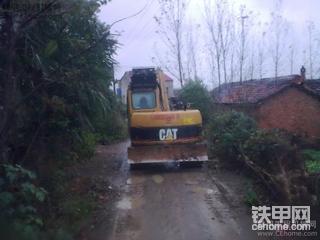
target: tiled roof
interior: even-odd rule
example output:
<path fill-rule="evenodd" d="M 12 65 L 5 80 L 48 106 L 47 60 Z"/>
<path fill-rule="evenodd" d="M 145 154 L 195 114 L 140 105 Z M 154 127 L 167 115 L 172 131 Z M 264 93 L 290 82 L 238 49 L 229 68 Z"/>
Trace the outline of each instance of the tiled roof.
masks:
<path fill-rule="evenodd" d="M 121 77 L 120 81 L 125 81 L 130 82 L 131 81 L 132 71 L 126 71 L 122 77 Z"/>
<path fill-rule="evenodd" d="M 317 95 L 320 96 L 320 80 L 307 80 L 304 85 L 306 89 L 311 91 Z"/>
<path fill-rule="evenodd" d="M 256 80 L 250 80 L 242 82 L 242 84 L 239 82 L 234 82 L 221 85 L 220 88 L 215 88 L 212 93 L 214 98 L 216 102 L 221 103 L 227 104 L 246 103 L 256 103 L 266 98 L 275 94 L 285 88 L 291 86 L 301 86 L 305 89 L 314 93 L 320 96 L 320 80 L 307 80 L 302 84 L 302 79 L 300 75 L 291 75 L 275 78 L 267 78 Z"/>
<path fill-rule="evenodd" d="M 173 79 L 165 73 L 163 73 L 165 77 L 165 81 L 173 81 Z"/>

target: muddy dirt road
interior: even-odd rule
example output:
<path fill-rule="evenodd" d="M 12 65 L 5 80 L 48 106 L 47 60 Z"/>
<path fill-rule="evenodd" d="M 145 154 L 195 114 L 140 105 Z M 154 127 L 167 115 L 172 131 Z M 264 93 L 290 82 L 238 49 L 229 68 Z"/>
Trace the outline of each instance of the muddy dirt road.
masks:
<path fill-rule="evenodd" d="M 217 239 L 221 240 L 240 239 L 251 239 L 249 230 L 250 226 L 248 216 L 239 214 L 238 210 L 231 207 L 220 191 L 207 177 L 203 169 L 191 169 L 168 172 L 134 172 L 129 175 L 127 186 L 121 200 L 116 204 L 119 210 L 111 238 L 113 240 L 139 240 L 148 239 L 161 240 L 165 239 L 178 240 L 193 240 L 197 239 L 210 240 Z"/>
<path fill-rule="evenodd" d="M 107 157 L 109 161 L 123 161 L 120 168 L 121 174 L 117 176 L 115 184 L 120 184 L 121 192 L 118 199 L 114 203 L 115 212 L 113 222 L 108 231 L 90 239 L 133 240 L 161 240 L 165 239 L 176 240 L 205 240 L 256 239 L 255 235 L 250 231 L 251 219 L 246 208 L 237 192 L 242 183 L 236 176 L 227 176 L 223 174 L 209 175 L 206 167 L 198 168 L 179 169 L 172 167 L 157 168 L 129 171 L 125 161 L 127 143 L 121 143 L 116 145 L 101 148 L 99 153 Z"/>

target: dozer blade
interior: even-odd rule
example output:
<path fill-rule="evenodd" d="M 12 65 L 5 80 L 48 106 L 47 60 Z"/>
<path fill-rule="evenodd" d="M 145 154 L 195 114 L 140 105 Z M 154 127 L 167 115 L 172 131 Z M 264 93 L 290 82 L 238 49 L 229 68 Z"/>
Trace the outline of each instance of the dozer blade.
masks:
<path fill-rule="evenodd" d="M 191 144 L 177 144 L 159 145 L 137 146 L 133 146 L 128 148 L 128 160 L 129 164 L 151 163 L 182 162 L 201 162 L 208 161 L 207 150 L 206 144 L 202 143 L 193 143 Z"/>

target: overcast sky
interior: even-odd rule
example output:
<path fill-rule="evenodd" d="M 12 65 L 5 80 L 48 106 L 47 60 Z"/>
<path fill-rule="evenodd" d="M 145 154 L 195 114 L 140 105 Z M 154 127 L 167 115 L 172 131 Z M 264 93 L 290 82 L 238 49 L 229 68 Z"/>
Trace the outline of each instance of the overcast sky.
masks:
<path fill-rule="evenodd" d="M 118 41 L 121 45 L 117 52 L 116 60 L 120 63 L 116 69 L 116 78 L 120 78 L 125 71 L 129 70 L 133 67 L 140 66 L 152 66 L 156 64 L 151 60 L 155 55 L 155 50 L 154 46 L 160 41 L 156 32 L 157 26 L 154 20 L 154 16 L 159 14 L 159 9 L 158 0 L 114 0 L 102 7 L 99 16 L 100 20 L 108 24 L 120 19 L 131 15 L 144 8 L 143 12 L 137 16 L 116 24 L 112 29 L 112 33 L 119 33 Z M 317 24 L 320 20 L 320 0 L 282 0 L 282 10 L 283 14 L 292 25 L 296 36 L 301 36 L 302 40 L 306 34 L 305 29 L 306 22 L 311 20 Z M 268 21 L 270 14 L 274 9 L 276 0 L 236 0 L 235 5 L 245 4 L 248 9 L 259 15 L 262 21 Z M 187 15 L 200 19 L 203 15 L 201 8 L 202 4 L 202 0 L 190 0 L 191 8 L 190 6 Z"/>

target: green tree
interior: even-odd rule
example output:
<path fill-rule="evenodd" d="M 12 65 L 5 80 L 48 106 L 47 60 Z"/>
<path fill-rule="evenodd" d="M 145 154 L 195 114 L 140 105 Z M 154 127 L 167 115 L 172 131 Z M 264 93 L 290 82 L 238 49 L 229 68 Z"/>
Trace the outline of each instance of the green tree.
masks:
<path fill-rule="evenodd" d="M 37 173 L 38 177 L 37 183 L 48 189 L 54 189 L 48 183 L 48 179 L 57 166 L 64 166 L 68 159 L 77 160 L 91 155 L 96 141 L 101 134 L 110 135 L 114 134 L 113 122 L 117 122 L 117 129 L 121 129 L 125 124 L 120 124 L 123 118 L 119 110 L 120 106 L 110 88 L 112 76 L 113 56 L 116 50 L 116 40 L 110 32 L 110 26 L 104 24 L 99 21 L 96 14 L 102 4 L 108 2 L 103 0 L 78 0 L 62 1 L 58 0 L 32 1 L 23 2 L 33 4 L 28 6 L 17 1 L 9 1 L 0 2 L 0 164 L 13 167 L 18 164 Z M 8 188 L 4 182 L 1 190 Z M 13 198 L 18 198 L 18 195 L 13 194 Z"/>
<path fill-rule="evenodd" d="M 212 112 L 212 108 L 213 104 L 212 99 L 209 92 L 204 85 L 204 84 L 199 81 L 190 81 L 186 84 L 185 84 L 183 88 L 181 89 L 180 96 L 183 102 L 188 103 L 189 103 L 191 108 L 200 110 L 202 116 L 205 123 L 209 121 L 210 115 Z"/>
<path fill-rule="evenodd" d="M 114 97 L 109 89 L 111 80 L 112 68 L 116 42 L 111 35 L 108 27 L 97 20 L 96 12 L 100 6 L 99 1 L 73 1 L 66 3 L 59 1 L 45 1 L 44 9 L 34 12 L 22 11 L 18 12 L 10 9 L 10 0 L 7 8 L 11 11 L 2 11 L 0 49 L 1 61 L 0 65 L 1 75 L 1 99 L 0 142 L 1 160 L 5 162 L 9 161 L 13 158 L 28 158 L 32 152 L 33 146 L 37 145 L 37 155 L 39 155 L 39 148 L 58 145 L 58 149 L 80 136 L 79 132 L 84 129 L 94 131 L 96 126 L 95 120 L 104 116 L 109 116 L 115 109 L 114 104 Z M 36 141 L 41 138 L 41 145 Z M 21 150 L 15 155 L 17 148 Z M 47 153 L 47 148 L 42 151 Z"/>

